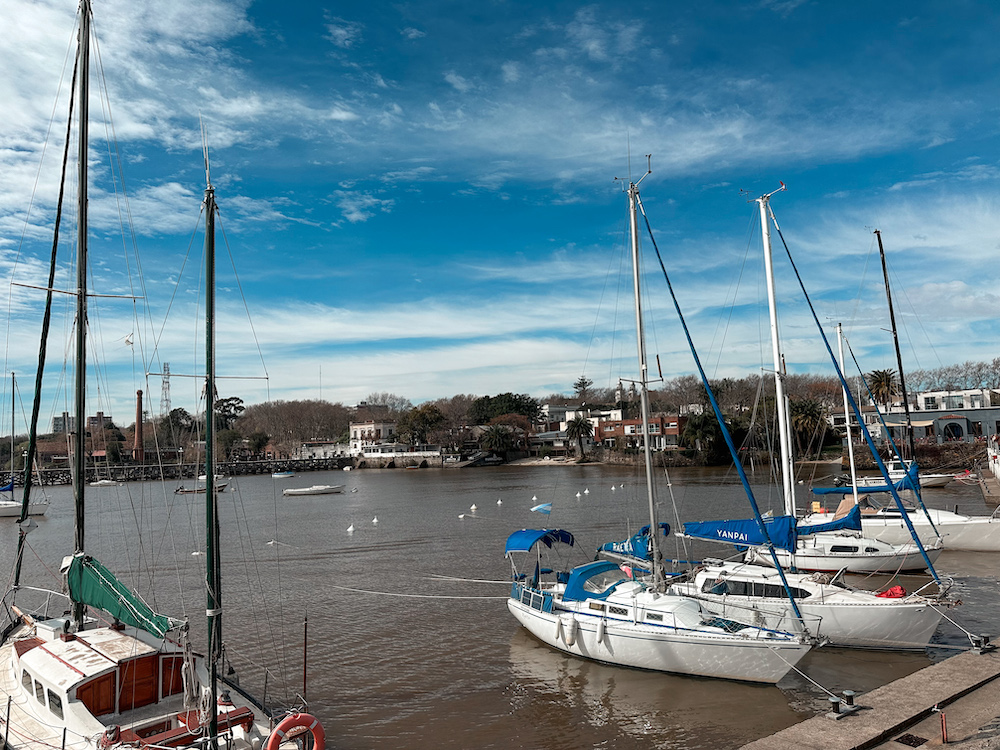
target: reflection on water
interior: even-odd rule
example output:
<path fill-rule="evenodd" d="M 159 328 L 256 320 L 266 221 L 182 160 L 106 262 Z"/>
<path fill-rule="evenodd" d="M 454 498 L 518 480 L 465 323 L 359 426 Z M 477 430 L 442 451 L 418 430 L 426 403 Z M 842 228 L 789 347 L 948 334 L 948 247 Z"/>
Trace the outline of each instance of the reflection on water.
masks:
<path fill-rule="evenodd" d="M 266 664 L 268 696 L 291 700 L 304 689 L 312 711 L 323 719 L 333 748 L 487 748 L 733 748 L 826 709 L 825 694 L 812 680 L 834 691 L 869 690 L 929 664 L 928 656 L 817 649 L 799 664 L 810 679 L 793 673 L 773 687 L 680 677 L 600 665 L 557 653 L 533 640 L 506 611 L 509 566 L 502 556 L 504 539 L 515 529 L 541 525 L 571 529 L 579 540 L 569 563 L 589 561 L 600 542 L 624 537 L 647 521 L 639 473 L 630 467 L 568 466 L 464 470 L 376 471 L 301 475 L 302 485 L 348 483 L 345 495 L 281 497 L 289 481 L 254 476 L 233 481 L 237 491 L 222 494 L 225 641 L 246 685 L 262 691 Z M 171 488 L 149 483 L 91 491 L 88 549 L 166 613 L 190 617 L 195 641 L 204 640 L 204 573 L 202 512 L 197 496 L 173 496 Z M 956 591 L 966 603 L 948 614 L 976 632 L 988 632 L 998 613 L 995 556 L 944 552 L 938 567 L 957 578 Z M 674 501 L 683 520 L 748 516 L 741 488 L 717 470 L 672 471 Z M 54 504 L 31 536 L 24 580 L 60 586 L 53 572 L 72 543 L 71 493 L 67 487 L 48 490 Z M 978 489 L 958 487 L 939 495 L 939 506 L 983 513 Z M 731 549 L 700 542 L 687 548 L 672 538 L 669 553 L 677 557 L 720 556 Z M 17 535 L 14 521 L 0 518 L 0 565 L 8 569 Z M 946 623 L 936 640 L 962 646 L 967 641 L 956 627 Z M 756 493 L 764 508 L 778 505 L 778 494 L 762 483 Z M 303 686 L 303 618 L 308 617 L 308 677 Z M 664 486 L 660 494 L 664 518 L 674 523 L 673 504 Z M 553 502 L 552 516 L 540 517 L 529 510 L 540 502 Z M 884 579 L 859 579 L 859 585 L 882 586 Z M 478 581 L 446 581 L 440 575 Z"/>

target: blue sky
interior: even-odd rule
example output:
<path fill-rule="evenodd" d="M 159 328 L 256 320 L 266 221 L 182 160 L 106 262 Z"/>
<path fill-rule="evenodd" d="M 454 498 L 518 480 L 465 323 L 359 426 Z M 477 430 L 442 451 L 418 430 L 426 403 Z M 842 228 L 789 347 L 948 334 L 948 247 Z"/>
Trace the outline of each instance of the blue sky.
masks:
<path fill-rule="evenodd" d="M 96 299 L 90 320 L 101 372 L 91 376 L 91 401 L 129 424 L 135 388 L 147 389 L 158 412 L 161 382 L 142 375 L 166 360 L 174 373 L 196 372 L 202 355 L 194 336 L 201 237 L 194 238 L 204 181 L 198 115 L 206 124 L 226 241 L 220 253 L 219 374 L 270 378 L 226 381 L 219 391 L 248 401 L 321 397 L 350 404 L 377 390 L 419 401 L 460 393 L 567 392 L 582 373 L 604 386 L 635 370 L 627 337 L 629 300 L 617 297 L 625 203 L 618 177 L 642 173 L 645 153 L 654 155 L 642 196 L 702 353 L 714 376 L 755 373 L 768 356 L 755 208 L 746 198 L 788 185 L 772 204 L 825 323 L 843 322 L 865 370 L 894 366 L 872 231 L 879 227 L 889 251 L 908 368 L 996 358 L 1000 224 L 999 16 L 991 2 L 865 4 L 787 1 L 670 3 L 409 2 L 336 4 L 173 0 L 169 5 L 94 0 L 101 59 L 142 269 L 124 262 L 102 124 L 93 127 L 91 208 L 94 291 L 142 296 L 142 302 Z M 18 283 L 43 284 L 54 207 L 76 7 L 71 0 L 8 0 L 0 6 L 0 102 L 0 271 Z M 797 371 L 829 372 L 785 265 L 778 265 L 783 331 L 788 366 Z M 30 379 L 37 351 L 40 293 L 10 286 L 5 365 Z M 651 345 L 668 377 L 693 371 L 659 280 L 648 274 Z M 51 412 L 67 403 L 58 377 L 70 322 L 64 315 L 53 327 Z M 173 379 L 172 404 L 193 408 L 195 380 Z M 229 259 L 231 251 L 253 325 L 251 332 Z M 94 117 L 105 112 L 94 94 Z"/>

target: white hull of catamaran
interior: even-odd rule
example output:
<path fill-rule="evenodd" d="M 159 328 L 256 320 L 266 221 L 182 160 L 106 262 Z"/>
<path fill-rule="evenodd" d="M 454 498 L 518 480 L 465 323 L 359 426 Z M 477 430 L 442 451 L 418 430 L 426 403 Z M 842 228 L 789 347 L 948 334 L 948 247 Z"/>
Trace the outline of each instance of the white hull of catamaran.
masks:
<path fill-rule="evenodd" d="M 810 649 L 810 645 L 797 639 L 775 634 L 774 638 L 745 638 L 732 634 L 708 635 L 662 625 L 638 624 L 631 620 L 614 620 L 582 611 L 555 610 L 547 613 L 530 607 L 515 599 L 508 599 L 508 609 L 529 632 L 544 643 L 565 653 L 610 664 L 687 675 L 772 684 L 780 680 Z"/>

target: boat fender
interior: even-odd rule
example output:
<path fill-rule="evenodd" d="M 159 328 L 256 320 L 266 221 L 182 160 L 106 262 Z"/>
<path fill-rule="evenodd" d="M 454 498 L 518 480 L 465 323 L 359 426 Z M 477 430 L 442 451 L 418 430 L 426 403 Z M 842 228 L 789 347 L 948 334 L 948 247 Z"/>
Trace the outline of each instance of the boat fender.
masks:
<path fill-rule="evenodd" d="M 602 618 L 598 623 L 597 629 L 596 638 L 597 643 L 602 643 L 604 639 L 606 632 L 606 621 Z"/>
<path fill-rule="evenodd" d="M 558 641 L 564 638 L 564 634 L 563 625 L 561 617 L 557 617 L 556 620 L 555 639 Z"/>
<path fill-rule="evenodd" d="M 269 736 L 263 750 L 278 750 L 284 741 L 300 734 L 307 730 L 311 732 L 314 740 L 313 750 L 325 750 L 325 732 L 319 720 L 307 713 L 295 713 L 287 716 L 277 725 Z"/>
<path fill-rule="evenodd" d="M 98 741 L 97 745 L 101 750 L 105 750 L 119 744 L 121 737 L 121 733 L 120 726 L 115 725 L 107 728 L 102 734 Z"/>
<path fill-rule="evenodd" d="M 571 647 L 575 644 L 577 635 L 577 621 L 574 615 L 570 615 L 564 629 L 564 641 L 566 645 Z"/>

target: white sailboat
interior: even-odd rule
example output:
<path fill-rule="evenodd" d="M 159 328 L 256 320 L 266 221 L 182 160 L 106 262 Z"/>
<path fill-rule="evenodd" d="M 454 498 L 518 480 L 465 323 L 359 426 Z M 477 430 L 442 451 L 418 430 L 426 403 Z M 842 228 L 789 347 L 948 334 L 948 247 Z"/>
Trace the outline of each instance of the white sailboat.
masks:
<path fill-rule="evenodd" d="M 518 553 L 540 552 L 542 545 L 574 544 L 573 536 L 565 530 L 543 529 L 515 531 L 507 540 L 506 553 L 512 564 L 513 582 L 507 608 L 526 629 L 544 643 L 566 653 L 612 664 L 683 674 L 766 683 L 777 682 L 810 650 L 808 638 L 781 630 L 750 625 L 713 616 L 694 598 L 667 593 L 658 546 L 652 544 L 652 575 L 650 580 L 637 581 L 614 561 L 600 560 L 555 573 L 540 567 L 540 558 L 531 566 L 535 574 L 518 572 L 515 557 Z M 628 187 L 643 437 L 651 529 L 658 529 L 650 453 L 648 379 L 640 293 L 639 248 L 637 209 L 639 180 Z"/>
<path fill-rule="evenodd" d="M 919 592 L 909 593 L 899 589 L 876 592 L 853 587 L 845 582 L 843 570 L 834 575 L 785 572 L 785 576 L 801 612 L 817 635 L 831 646 L 876 649 L 924 649 L 929 643 L 944 615 L 939 597 Z M 747 563 L 706 559 L 699 567 L 671 581 L 671 591 L 699 598 L 704 607 L 721 617 L 746 617 L 747 611 L 752 612 L 751 622 L 774 628 L 787 627 L 795 616 L 781 582 L 773 568 Z"/>
<path fill-rule="evenodd" d="M 899 543 L 910 538 L 910 525 L 923 544 L 934 544 L 939 540 L 950 550 L 1000 552 L 1000 505 L 988 516 L 969 516 L 950 511 L 926 508 L 919 496 L 920 489 L 926 486 L 914 460 L 904 461 L 898 458 L 885 462 L 886 476 L 880 477 L 877 485 L 865 484 L 865 493 L 874 493 L 878 487 L 882 492 L 891 490 L 885 482 L 887 476 L 895 488 L 906 488 L 917 494 L 920 509 L 910 505 L 882 504 L 875 501 L 870 494 L 856 500 L 862 507 L 861 522 L 864 533 L 890 543 Z M 875 230 L 881 258 L 891 327 L 899 372 L 906 422 L 906 435 L 911 456 L 915 455 L 915 446 L 893 308 L 884 248 L 880 230 Z M 803 524 L 824 523 L 841 512 L 839 507 L 835 513 L 815 512 L 803 518 Z M 836 488 L 822 488 L 824 495 L 843 491 Z M 932 482 L 935 475 L 929 475 Z"/>
<path fill-rule="evenodd" d="M 21 590 L 19 559 L 12 589 L 4 596 L 5 612 L 0 649 L 0 702 L 4 707 L 4 740 L 9 750 L 79 750 L 129 748 L 227 748 L 246 750 L 279 750 L 288 736 L 311 731 L 317 750 L 324 748 L 325 735 L 317 720 L 304 712 L 274 717 L 234 682 L 219 675 L 222 606 L 218 516 L 212 484 L 212 413 L 208 413 L 206 443 L 206 570 L 208 641 L 206 656 L 193 652 L 186 622 L 157 614 L 84 549 L 85 439 L 87 260 L 87 109 L 91 10 L 89 0 L 81 0 L 79 36 L 79 224 L 77 244 L 77 290 L 75 403 L 77 428 L 73 453 L 76 515 L 74 553 L 63 562 L 71 614 L 66 613 L 65 594 L 45 591 L 42 603 L 31 612 L 13 599 Z M 214 191 L 209 182 L 205 195 L 206 227 L 206 393 L 214 393 Z M 22 523 L 22 539 L 29 529 Z"/>
<path fill-rule="evenodd" d="M 892 572 L 924 569 L 926 564 L 922 550 L 914 543 L 895 545 L 889 542 L 864 536 L 860 530 L 842 529 L 797 535 L 795 550 L 777 550 L 780 564 L 791 569 L 835 572 L 845 567 L 852 572 Z M 773 267 L 770 228 L 771 218 L 769 198 L 785 189 L 783 184 L 780 189 L 756 199 L 759 206 L 768 302 L 772 354 L 774 363 L 782 490 L 785 513 L 794 518 L 796 513 L 794 458 L 791 443 L 791 423 L 788 399 L 784 389 L 785 367 L 780 342 Z M 747 561 L 769 564 L 772 558 L 771 553 L 760 548 L 751 548 L 747 553 Z M 927 549 L 927 556 L 933 562 L 940 549 Z"/>
<path fill-rule="evenodd" d="M 15 495 L 14 467 L 15 455 L 15 386 L 16 382 L 14 373 L 11 373 L 11 471 L 9 481 L 6 485 L 0 488 L 0 518 L 20 518 L 22 514 L 23 502 L 16 500 Z M 49 506 L 49 500 L 46 496 L 38 497 L 30 497 L 30 492 L 26 516 L 37 516 L 45 514 Z M 10 493 L 9 498 L 5 493 Z"/>

